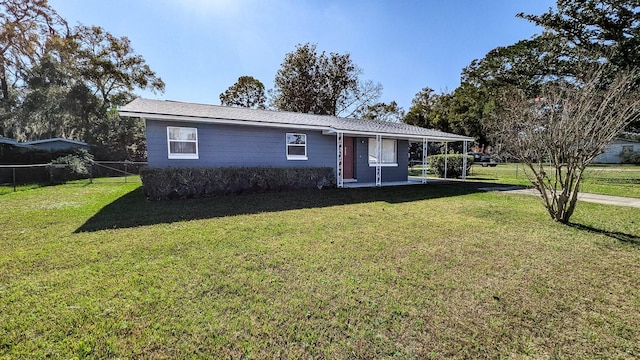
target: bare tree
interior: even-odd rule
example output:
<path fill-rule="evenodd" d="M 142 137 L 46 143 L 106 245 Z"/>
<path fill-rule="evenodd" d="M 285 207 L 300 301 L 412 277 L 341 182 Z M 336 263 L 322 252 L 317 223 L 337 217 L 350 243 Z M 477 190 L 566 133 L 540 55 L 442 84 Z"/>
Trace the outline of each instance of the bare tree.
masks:
<path fill-rule="evenodd" d="M 526 166 L 529 179 L 538 191 L 547 210 L 553 220 L 567 224 L 575 209 L 578 193 L 585 169 L 625 127 L 630 122 L 638 119 L 640 114 L 640 98 L 637 88 L 632 87 L 638 76 L 637 72 L 619 73 L 613 81 L 603 82 L 605 70 L 589 71 L 584 80 L 564 79 L 545 84 L 542 94 L 534 99 L 526 96 L 523 91 L 512 89 L 501 98 L 501 110 L 490 125 L 489 132 L 502 152 L 520 161 Z"/>

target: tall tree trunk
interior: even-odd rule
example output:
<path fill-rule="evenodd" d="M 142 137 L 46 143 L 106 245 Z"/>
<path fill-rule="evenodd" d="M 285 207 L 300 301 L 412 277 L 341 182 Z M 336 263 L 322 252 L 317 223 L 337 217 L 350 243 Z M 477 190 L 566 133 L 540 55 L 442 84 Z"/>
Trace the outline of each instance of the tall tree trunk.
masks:
<path fill-rule="evenodd" d="M 2 97 L 0 100 L 0 108 L 4 109 L 4 114 L 0 114 L 0 136 L 7 136 L 5 126 L 6 115 L 10 112 L 11 108 L 9 100 L 9 94 L 8 85 L 6 77 L 6 70 L 4 64 L 4 56 L 0 56 L 0 90 Z"/>
<path fill-rule="evenodd" d="M 9 93 L 8 84 L 6 76 L 6 71 L 4 63 L 4 56 L 0 56 L 0 90 L 2 94 L 2 98 L 3 102 L 2 103 L 5 108 L 6 111 L 9 111 Z"/>

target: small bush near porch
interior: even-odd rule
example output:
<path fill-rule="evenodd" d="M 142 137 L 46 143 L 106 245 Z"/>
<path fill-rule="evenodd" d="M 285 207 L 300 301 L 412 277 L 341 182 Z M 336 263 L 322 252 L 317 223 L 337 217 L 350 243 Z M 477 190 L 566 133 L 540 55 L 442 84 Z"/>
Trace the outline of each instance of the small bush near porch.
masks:
<path fill-rule="evenodd" d="M 0 250 L 0 358 L 342 358 L 640 358 L 640 209 L 580 203 L 571 227 L 552 222 L 534 196 L 476 192 L 471 183 L 364 189 L 336 189 L 256 194 L 148 203 L 138 184 L 78 182 L 7 193 L 0 191 Z"/>
<path fill-rule="evenodd" d="M 473 162 L 473 156 L 458 154 L 450 154 L 446 155 L 442 154 L 439 155 L 434 155 L 428 156 L 428 165 L 432 173 L 439 177 L 443 178 L 445 175 L 445 156 L 446 158 L 446 172 L 447 178 L 457 178 L 463 176 L 463 163 L 465 156 L 467 159 L 467 174 Z"/>

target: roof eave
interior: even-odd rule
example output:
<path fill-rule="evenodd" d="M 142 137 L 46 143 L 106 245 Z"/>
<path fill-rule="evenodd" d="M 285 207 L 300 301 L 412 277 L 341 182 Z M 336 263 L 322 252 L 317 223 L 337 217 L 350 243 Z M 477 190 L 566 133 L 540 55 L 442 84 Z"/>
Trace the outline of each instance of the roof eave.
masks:
<path fill-rule="evenodd" d="M 454 137 L 438 136 L 431 135 L 409 134 L 402 134 L 386 132 L 377 132 L 357 131 L 337 129 L 332 129 L 329 131 L 325 132 L 325 134 L 334 134 L 338 132 L 348 135 L 352 135 L 368 137 L 375 137 L 376 135 L 380 135 L 384 137 L 391 137 L 401 139 L 405 139 L 418 142 L 422 142 L 425 138 L 430 141 L 448 142 L 465 141 L 475 141 L 475 139 L 470 137 L 466 137 L 458 136 Z"/>
<path fill-rule="evenodd" d="M 182 115 L 169 115 L 165 114 L 143 113 L 127 111 L 118 111 L 121 116 L 137 117 L 149 120 L 174 121 L 181 122 L 192 122 L 218 124 L 253 126 L 269 127 L 295 129 L 303 129 L 325 131 L 331 130 L 331 127 L 312 125 L 284 123 L 274 123 L 248 120 L 228 119 L 202 117 Z"/>
<path fill-rule="evenodd" d="M 379 135 L 386 137 L 411 140 L 421 142 L 425 137 L 430 141 L 448 142 L 467 141 L 475 141 L 475 139 L 467 137 L 452 137 L 414 134 L 403 134 L 384 132 L 359 131 L 339 129 L 327 126 L 284 123 L 276 123 L 257 121 L 233 119 L 226 119 L 180 115 L 162 114 L 120 110 L 119 116 L 137 117 L 145 119 L 167 121 L 190 122 L 238 125 L 296 129 L 304 129 L 321 131 L 326 135 L 334 135 L 339 132 L 349 135 L 372 137 Z"/>

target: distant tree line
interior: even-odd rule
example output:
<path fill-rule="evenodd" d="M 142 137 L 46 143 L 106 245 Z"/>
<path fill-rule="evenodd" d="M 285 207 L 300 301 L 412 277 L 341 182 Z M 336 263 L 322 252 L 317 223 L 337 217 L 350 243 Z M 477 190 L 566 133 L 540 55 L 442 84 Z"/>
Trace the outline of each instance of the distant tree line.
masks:
<path fill-rule="evenodd" d="M 612 81 L 621 72 L 637 69 L 640 64 L 640 3 L 636 0 L 558 0 L 556 8 L 540 15 L 533 15 L 521 13 L 516 16 L 543 27 L 542 33 L 507 46 L 498 47 L 488 52 L 484 58 L 474 60 L 462 70 L 461 85 L 451 92 L 436 94 L 433 89 L 426 87 L 417 93 L 404 119 L 407 123 L 475 137 L 478 143 L 485 144 L 492 142 L 488 125 L 494 117 L 502 111 L 503 105 L 499 100 L 515 90 L 531 99 L 539 98 L 547 85 L 570 78 L 589 78 L 593 65 L 607 63 L 607 71 L 598 70 L 602 75 L 602 85 Z M 636 119 L 626 125 L 627 131 L 640 132 L 640 122 Z"/>
<path fill-rule="evenodd" d="M 382 92 L 382 85 L 370 80 L 363 81 L 360 77 L 363 72 L 352 60 L 350 54 L 318 52 L 316 44 L 299 44 L 293 52 L 287 53 L 274 79 L 274 88 L 268 91 L 268 95 L 262 82 L 250 76 L 240 76 L 237 82 L 220 95 L 221 105 L 257 108 L 271 108 L 279 110 L 324 115 L 398 121 L 402 119 L 403 112 L 394 101 L 389 104 L 377 102 Z"/>
<path fill-rule="evenodd" d="M 80 25 L 72 27 L 44 0 L 1 0 L 0 5 L 0 136 L 26 141 L 52 137 L 62 137 L 83 141 L 96 146 L 97 158 L 108 159 L 137 159 L 145 157 L 144 125 L 140 119 L 120 118 L 115 110 L 117 106 L 125 104 L 134 98 L 133 91 L 137 89 L 164 90 L 164 83 L 148 66 L 142 56 L 135 54 L 129 40 L 125 37 L 116 37 L 101 27 Z"/>
<path fill-rule="evenodd" d="M 250 76 L 242 76 L 219 97 L 223 105 L 263 108 L 375 120 L 397 121 L 474 137 L 480 145 L 492 142 L 489 123 L 502 111 L 501 96 L 516 89 L 530 98 L 538 98 L 548 84 L 571 77 L 583 78 L 590 64 L 605 63 L 609 65 L 602 77 L 602 84 L 612 81 L 620 71 L 637 68 L 640 61 L 640 18 L 637 0 L 558 0 L 556 8 L 540 15 L 518 14 L 520 18 L 530 21 L 545 28 L 541 34 L 514 44 L 491 50 L 484 58 L 475 60 L 462 70 L 460 86 L 451 92 L 437 93 L 427 85 L 416 94 L 407 112 L 394 101 L 380 102 L 382 84 L 362 79 L 363 72 L 352 60 L 350 54 L 319 51 L 315 44 L 301 44 L 286 55 L 274 78 L 274 88 L 267 91 L 262 82 Z M 0 135 L 24 141 L 52 137 L 64 137 L 97 145 L 101 152 L 96 158 L 138 159 L 145 156 L 143 124 L 137 119 L 119 117 L 115 108 L 132 100 L 135 90 L 163 91 L 165 84 L 149 67 L 142 56 L 135 54 L 128 38 L 115 36 L 99 26 L 79 25 L 72 27 L 44 0 L 0 0 Z M 628 131 L 640 131 L 638 119 L 626 125 Z"/>
<path fill-rule="evenodd" d="M 349 54 L 319 53 L 316 46 L 311 44 L 298 45 L 294 51 L 287 54 L 277 73 L 270 96 L 265 96 L 264 86 L 259 80 L 249 77 L 259 91 L 261 101 L 257 104 L 236 100 L 243 97 L 241 89 L 245 76 L 220 97 L 224 105 L 269 108 L 281 110 L 401 122 L 474 137 L 479 145 L 490 143 L 486 123 L 500 111 L 499 96 L 515 88 L 520 89 L 533 98 L 539 96 L 544 84 L 568 76 L 579 76 L 590 63 L 606 61 L 611 65 L 608 76 L 612 79 L 616 72 L 625 69 L 636 68 L 640 63 L 639 5 L 637 0 L 558 0 L 556 8 L 540 15 L 517 14 L 521 18 L 544 28 L 543 33 L 507 46 L 496 47 L 482 58 L 474 60 L 462 70 L 460 86 L 450 92 L 437 93 L 427 85 L 416 94 L 407 113 L 394 102 L 379 103 L 382 86 L 374 82 L 361 80 L 362 70 L 353 63 Z M 627 126 L 628 131 L 640 131 L 640 124 L 636 120 Z M 229 99 L 228 91 L 239 91 Z"/>

